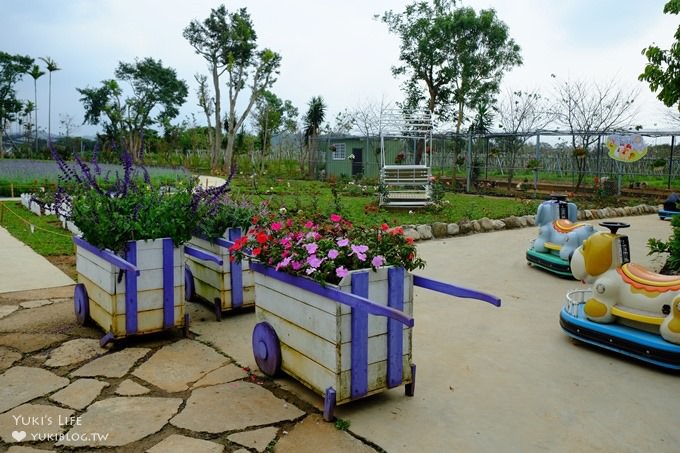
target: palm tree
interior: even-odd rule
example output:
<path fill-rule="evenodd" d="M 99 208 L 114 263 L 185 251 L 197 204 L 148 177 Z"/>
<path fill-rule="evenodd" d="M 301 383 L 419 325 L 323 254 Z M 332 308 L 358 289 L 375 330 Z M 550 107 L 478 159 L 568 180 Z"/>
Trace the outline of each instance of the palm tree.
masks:
<path fill-rule="evenodd" d="M 37 109 L 37 79 L 46 73 L 41 70 L 37 64 L 34 64 L 28 74 L 34 79 L 34 104 L 35 110 L 34 108 L 35 120 L 35 139 L 34 148 L 37 152 L 38 135 L 37 118 L 38 107 Z"/>
<path fill-rule="evenodd" d="M 52 72 L 56 71 L 61 70 L 57 63 L 49 57 L 40 57 L 41 60 L 46 64 L 46 68 L 49 73 L 49 84 L 48 107 L 48 139 L 51 143 L 51 80 Z"/>
<path fill-rule="evenodd" d="M 320 96 L 315 96 L 309 101 L 308 106 L 309 107 L 304 119 L 305 125 L 304 135 L 308 150 L 309 160 L 309 173 L 310 177 L 314 177 L 314 163 L 317 157 L 318 149 L 315 151 L 312 150 L 312 143 L 315 142 L 320 130 L 322 124 L 325 118 L 325 114 L 326 106 L 322 97 Z"/>

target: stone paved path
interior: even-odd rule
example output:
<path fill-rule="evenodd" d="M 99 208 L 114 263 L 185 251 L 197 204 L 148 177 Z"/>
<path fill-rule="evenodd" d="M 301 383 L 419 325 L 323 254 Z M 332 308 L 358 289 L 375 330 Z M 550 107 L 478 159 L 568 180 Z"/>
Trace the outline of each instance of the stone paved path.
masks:
<path fill-rule="evenodd" d="M 189 304 L 192 321 L 192 333 L 188 339 L 174 332 L 128 339 L 122 344 L 100 348 L 97 340 L 102 334 L 98 328 L 77 326 L 73 314 L 71 286 L 53 289 L 0 294 L 0 450 L 13 453 L 55 451 L 153 452 L 220 452 L 377 451 L 372 446 L 351 434 L 323 421 L 318 408 L 299 399 L 270 379 L 253 372 L 248 334 L 254 315 L 246 313 L 215 322 L 212 310 L 201 305 Z M 230 344 L 220 332 L 241 325 L 243 344 Z"/>

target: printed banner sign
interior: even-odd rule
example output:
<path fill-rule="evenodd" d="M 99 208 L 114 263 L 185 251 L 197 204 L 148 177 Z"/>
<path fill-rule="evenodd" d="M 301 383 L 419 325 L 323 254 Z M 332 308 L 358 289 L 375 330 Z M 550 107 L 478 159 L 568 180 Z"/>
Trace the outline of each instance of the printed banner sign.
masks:
<path fill-rule="evenodd" d="M 609 150 L 608 155 L 615 160 L 625 162 L 634 162 L 645 156 L 648 150 L 641 135 L 637 134 L 632 135 L 612 135 L 608 137 L 607 146 Z"/>

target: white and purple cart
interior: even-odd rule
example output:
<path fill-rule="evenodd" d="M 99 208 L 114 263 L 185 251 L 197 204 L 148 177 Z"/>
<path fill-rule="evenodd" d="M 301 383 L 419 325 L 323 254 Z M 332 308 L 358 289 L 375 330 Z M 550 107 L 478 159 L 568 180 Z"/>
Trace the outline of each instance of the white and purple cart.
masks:
<path fill-rule="evenodd" d="M 501 300 L 495 296 L 422 277 L 413 275 L 398 267 L 379 268 L 376 272 L 369 270 L 353 271 L 337 285 L 322 285 L 312 280 L 277 271 L 260 263 L 252 262 L 251 267 L 255 272 L 256 308 L 257 323 L 253 331 L 252 346 L 257 365 L 265 375 L 273 376 L 282 370 L 324 398 L 323 418 L 328 421 L 332 420 L 335 406 L 404 384 L 406 396 L 414 396 L 416 368 L 412 360 L 413 287 L 417 286 L 458 297 L 478 299 L 500 307 Z"/>
<path fill-rule="evenodd" d="M 192 255 L 221 264 L 221 259 L 204 251 L 195 249 L 189 246 L 176 247 L 170 238 L 142 241 L 128 241 L 124 258 L 110 251 L 97 248 L 80 237 L 73 237 L 76 246 L 78 279 L 74 292 L 74 306 L 77 323 L 83 325 L 92 320 L 107 333 L 99 340 L 101 345 L 129 336 L 156 332 L 173 328 L 181 328 L 187 334 L 190 320 L 184 305 L 184 255 Z"/>
<path fill-rule="evenodd" d="M 201 301 L 211 305 L 214 310 L 216 318 L 219 322 L 224 313 L 237 312 L 244 309 L 253 308 L 255 304 L 255 293 L 253 277 L 253 272 L 249 269 L 247 261 L 239 262 L 231 262 L 229 248 L 241 235 L 241 228 L 228 228 L 224 237 L 217 238 L 211 241 L 205 238 L 193 237 L 188 243 L 193 250 L 198 250 L 208 253 L 202 256 L 192 253 L 186 253 L 185 282 L 185 299 L 190 302 Z M 213 256 L 219 256 L 221 263 L 214 261 Z"/>

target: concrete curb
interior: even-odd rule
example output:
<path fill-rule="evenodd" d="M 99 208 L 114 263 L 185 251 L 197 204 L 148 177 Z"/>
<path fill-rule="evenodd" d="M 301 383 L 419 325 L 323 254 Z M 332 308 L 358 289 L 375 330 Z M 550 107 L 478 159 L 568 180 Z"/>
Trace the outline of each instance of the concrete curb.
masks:
<path fill-rule="evenodd" d="M 432 224 L 418 224 L 404 225 L 404 234 L 416 241 L 434 239 L 440 239 L 454 236 L 489 232 L 507 229 L 515 229 L 535 226 L 535 215 L 527 215 L 523 216 L 512 216 L 502 219 L 494 219 L 484 218 L 476 220 L 466 220 L 455 223 L 436 222 Z M 650 205 L 640 204 L 642 205 L 613 208 L 609 207 L 600 209 L 584 210 L 578 210 L 578 220 L 587 221 L 609 218 L 653 214 L 658 212 L 659 208 Z"/>

